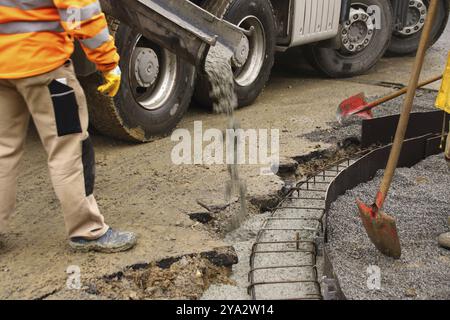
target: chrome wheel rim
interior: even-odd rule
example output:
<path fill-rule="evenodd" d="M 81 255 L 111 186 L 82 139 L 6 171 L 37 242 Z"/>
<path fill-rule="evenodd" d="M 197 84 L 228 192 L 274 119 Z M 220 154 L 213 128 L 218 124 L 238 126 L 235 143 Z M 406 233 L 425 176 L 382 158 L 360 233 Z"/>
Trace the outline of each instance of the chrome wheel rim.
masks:
<path fill-rule="evenodd" d="M 265 60 L 266 44 L 265 30 L 261 21 L 256 16 L 247 16 L 241 20 L 238 26 L 246 30 L 251 30 L 251 34 L 248 38 L 249 48 L 248 58 L 242 67 L 238 68 L 233 68 L 236 83 L 243 87 L 251 85 L 259 76 Z"/>
<path fill-rule="evenodd" d="M 133 45 L 133 51 L 129 63 L 130 69 L 128 75 L 132 94 L 136 102 L 143 108 L 150 110 L 155 110 L 161 108 L 171 96 L 176 83 L 178 61 L 176 55 L 163 48 L 161 48 L 146 39 L 141 35 L 139 35 Z"/>

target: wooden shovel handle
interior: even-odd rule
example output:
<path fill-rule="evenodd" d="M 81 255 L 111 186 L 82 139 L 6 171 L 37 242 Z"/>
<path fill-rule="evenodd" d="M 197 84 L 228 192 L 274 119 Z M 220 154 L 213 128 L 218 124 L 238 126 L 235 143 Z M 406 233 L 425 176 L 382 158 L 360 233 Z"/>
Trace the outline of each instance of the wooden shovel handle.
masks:
<path fill-rule="evenodd" d="M 367 108 L 372 108 L 382 104 L 386 102 L 401 96 L 408 92 L 408 87 L 404 88 L 386 96 L 376 100 L 372 102 L 367 105 Z M 440 75 L 424 81 L 418 84 L 417 88 L 421 88 L 427 85 L 440 80 L 443 78 L 443 75 Z"/>
<path fill-rule="evenodd" d="M 398 163 L 408 124 L 418 84 L 421 71 L 423 66 L 424 60 L 429 43 L 431 33 L 438 6 L 439 0 L 431 0 L 428 10 L 428 14 L 419 45 L 408 87 L 397 129 L 390 155 L 379 192 L 375 203 L 379 209 L 381 209 L 391 185 Z"/>

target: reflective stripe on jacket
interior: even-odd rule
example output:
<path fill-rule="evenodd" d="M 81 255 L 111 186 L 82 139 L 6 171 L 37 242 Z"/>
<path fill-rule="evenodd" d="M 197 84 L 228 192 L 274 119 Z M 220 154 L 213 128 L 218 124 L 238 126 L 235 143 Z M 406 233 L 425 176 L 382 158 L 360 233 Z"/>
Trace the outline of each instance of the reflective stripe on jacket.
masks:
<path fill-rule="evenodd" d="M 441 88 L 438 95 L 436 102 L 436 106 L 441 109 L 447 112 L 448 113 L 450 113 L 450 51 L 449 53 L 448 60 L 446 68 L 444 72 L 444 76 L 442 82 Z"/>
<path fill-rule="evenodd" d="M 0 78 L 7 79 L 15 79 L 39 75 L 56 69 L 65 63 L 73 53 L 74 48 L 73 39 L 78 39 L 89 60 L 95 63 L 100 71 L 107 71 L 113 69 L 117 66 L 119 59 L 113 38 L 110 36 L 106 19 L 97 0 L 0 0 Z"/>

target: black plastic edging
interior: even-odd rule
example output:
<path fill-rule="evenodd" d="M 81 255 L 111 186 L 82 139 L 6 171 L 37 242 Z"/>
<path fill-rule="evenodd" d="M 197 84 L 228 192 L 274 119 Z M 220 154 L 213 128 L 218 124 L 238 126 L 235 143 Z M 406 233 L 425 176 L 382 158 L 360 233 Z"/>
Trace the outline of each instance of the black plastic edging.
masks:
<path fill-rule="evenodd" d="M 399 115 L 393 115 L 367 120 L 363 120 L 362 124 L 361 139 L 361 147 L 366 148 L 372 145 L 377 144 L 385 145 L 391 143 L 394 137 L 399 119 Z M 445 112 L 441 111 L 433 111 L 429 112 L 419 112 L 411 114 L 409 123 L 405 138 L 408 139 L 421 136 L 428 134 L 441 134 L 444 121 Z M 445 120 L 445 127 L 447 133 L 449 129 L 449 122 Z"/>

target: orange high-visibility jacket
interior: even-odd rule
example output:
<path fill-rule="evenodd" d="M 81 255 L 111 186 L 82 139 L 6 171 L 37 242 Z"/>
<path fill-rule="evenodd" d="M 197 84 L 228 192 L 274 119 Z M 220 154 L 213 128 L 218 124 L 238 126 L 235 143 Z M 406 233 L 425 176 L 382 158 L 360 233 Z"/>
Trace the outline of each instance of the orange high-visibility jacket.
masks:
<path fill-rule="evenodd" d="M 7 79 L 14 79 L 35 76 L 54 70 L 63 65 L 72 55 L 74 48 L 73 39 L 78 39 L 88 58 L 95 63 L 100 71 L 109 71 L 117 66 L 119 59 L 113 38 L 109 33 L 107 22 L 98 1 L 94 0 L 0 0 L 0 78 Z"/>

